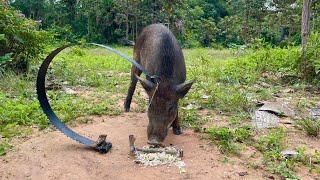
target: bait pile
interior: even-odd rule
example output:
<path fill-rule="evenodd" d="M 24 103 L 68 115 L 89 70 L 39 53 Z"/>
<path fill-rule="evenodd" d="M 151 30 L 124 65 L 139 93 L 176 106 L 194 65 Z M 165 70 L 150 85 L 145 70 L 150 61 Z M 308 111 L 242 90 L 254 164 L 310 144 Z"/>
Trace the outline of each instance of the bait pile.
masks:
<path fill-rule="evenodd" d="M 158 148 L 156 149 L 163 152 L 148 153 L 140 151 L 135 151 L 135 155 L 136 159 L 135 161 L 138 165 L 139 164 L 146 166 L 152 166 L 167 165 L 171 166 L 173 165 L 179 167 L 180 171 L 180 173 L 182 173 L 186 172 L 185 164 L 179 156 L 179 154 L 178 153 L 174 155 L 175 154 L 169 154 L 164 152 L 165 151 L 179 151 L 174 147 L 167 147 L 163 148 Z M 145 149 L 152 149 L 152 147 L 146 147 L 146 146 L 142 148 Z"/>

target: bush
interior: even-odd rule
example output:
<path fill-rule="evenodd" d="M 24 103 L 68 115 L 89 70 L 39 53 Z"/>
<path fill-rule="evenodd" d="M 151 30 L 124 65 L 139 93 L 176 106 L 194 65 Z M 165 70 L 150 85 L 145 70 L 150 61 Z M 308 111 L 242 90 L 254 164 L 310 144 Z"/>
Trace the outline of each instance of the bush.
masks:
<path fill-rule="evenodd" d="M 284 149 L 284 145 L 283 142 L 285 137 L 285 133 L 284 129 L 280 128 L 272 130 L 268 135 L 267 135 L 260 137 L 256 146 L 257 149 L 264 153 L 269 153 L 273 151 L 279 153 Z"/>
<path fill-rule="evenodd" d="M 72 27 L 67 25 L 68 26 L 63 27 L 57 26 L 53 25 L 55 26 L 52 26 L 48 29 L 47 30 L 49 33 L 53 35 L 55 40 L 65 41 L 70 42 L 75 42 L 77 38 L 73 33 L 72 31 Z"/>
<path fill-rule="evenodd" d="M 228 61 L 223 76 L 220 77 L 220 81 L 225 83 L 240 84 L 251 84 L 256 82 L 260 78 L 262 73 L 266 72 L 275 73 L 282 73 L 296 75 L 298 72 L 298 64 L 300 56 L 300 50 L 298 47 L 278 48 L 274 48 L 266 47 L 254 52 L 248 53 L 248 55 L 244 56 L 238 58 L 233 61 Z"/>
<path fill-rule="evenodd" d="M 320 33 L 313 33 L 310 37 L 309 39 L 307 53 L 307 57 L 313 64 L 315 68 L 315 71 L 319 79 L 320 75 Z"/>
<path fill-rule="evenodd" d="M 309 119 L 303 119 L 305 120 L 301 120 L 297 122 L 297 125 L 306 132 L 309 136 L 313 136 L 317 137 L 319 135 L 320 131 L 320 121 L 313 120 Z"/>
<path fill-rule="evenodd" d="M 18 72 L 25 72 L 28 70 L 29 62 L 33 59 L 38 58 L 44 48 L 45 43 L 46 43 L 50 36 L 47 32 L 38 29 L 39 23 L 35 21 L 30 20 L 24 17 L 24 15 L 10 7 L 3 1 L 0 1 L 0 69 L 10 68 Z"/>
<path fill-rule="evenodd" d="M 233 129 L 226 127 L 213 127 L 209 128 L 206 132 L 213 141 L 218 145 L 221 152 L 223 153 L 227 153 L 238 154 L 240 150 L 239 144 L 244 143 L 250 143 L 252 139 L 253 135 L 253 131 L 252 127 L 248 126 L 241 126 L 243 127 L 238 127 L 234 129 Z"/>

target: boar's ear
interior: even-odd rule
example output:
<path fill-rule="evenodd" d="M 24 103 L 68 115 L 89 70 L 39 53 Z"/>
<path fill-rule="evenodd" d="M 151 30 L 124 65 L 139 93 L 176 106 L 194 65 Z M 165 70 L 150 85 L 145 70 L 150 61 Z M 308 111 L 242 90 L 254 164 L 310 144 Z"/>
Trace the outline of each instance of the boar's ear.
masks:
<path fill-rule="evenodd" d="M 155 84 L 152 82 L 146 79 L 143 79 L 135 74 L 135 76 L 140 82 L 144 89 L 148 92 L 152 90 L 154 88 Z"/>
<path fill-rule="evenodd" d="M 194 80 L 189 80 L 191 81 L 187 81 L 181 84 L 177 85 L 175 89 L 177 93 L 179 98 L 182 98 L 187 94 L 191 87 L 194 82 Z"/>

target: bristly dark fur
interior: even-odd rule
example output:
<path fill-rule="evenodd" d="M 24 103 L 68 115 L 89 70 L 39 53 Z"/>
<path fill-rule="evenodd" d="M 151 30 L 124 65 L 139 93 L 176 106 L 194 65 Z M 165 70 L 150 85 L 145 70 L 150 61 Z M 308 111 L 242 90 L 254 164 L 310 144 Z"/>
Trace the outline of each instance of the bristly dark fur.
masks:
<path fill-rule="evenodd" d="M 173 77 L 174 69 L 175 58 L 174 45 L 172 38 L 172 35 L 167 32 L 165 32 L 161 34 L 161 47 L 159 47 L 160 51 L 159 51 L 161 58 L 161 68 L 159 69 L 160 77 L 168 78 L 172 78 Z"/>
<path fill-rule="evenodd" d="M 134 59 L 144 67 L 148 71 L 152 74 L 160 76 L 160 79 L 152 79 L 145 80 L 139 77 L 142 72 L 133 65 L 131 72 L 131 82 L 124 106 L 126 111 L 129 111 L 132 98 L 138 79 L 148 95 L 150 104 L 148 109 L 148 113 L 149 122 L 147 130 L 149 144 L 158 145 L 162 143 L 167 135 L 168 129 L 171 124 L 173 128 L 173 133 L 177 135 L 181 134 L 181 129 L 179 124 L 178 111 L 178 101 L 185 96 L 191 87 L 192 82 L 186 82 L 186 68 L 183 53 L 178 42 L 170 30 L 162 24 L 155 24 L 145 27 L 137 39 L 134 48 Z M 161 80 L 156 82 L 156 80 Z"/>

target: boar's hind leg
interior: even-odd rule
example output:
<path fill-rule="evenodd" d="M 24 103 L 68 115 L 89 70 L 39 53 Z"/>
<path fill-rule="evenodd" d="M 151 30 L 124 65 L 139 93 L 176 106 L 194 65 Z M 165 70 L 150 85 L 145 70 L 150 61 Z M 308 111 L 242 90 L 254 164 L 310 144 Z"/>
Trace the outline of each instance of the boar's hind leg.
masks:
<path fill-rule="evenodd" d="M 124 104 L 124 108 L 126 112 L 129 112 L 132 99 L 132 97 L 134 93 L 138 79 L 135 76 L 135 74 L 139 76 L 141 75 L 141 71 L 139 70 L 134 66 L 132 66 L 131 71 L 131 81 L 130 86 L 128 90 L 127 97 Z"/>
<path fill-rule="evenodd" d="M 178 112 L 177 111 L 177 115 L 175 119 L 172 124 L 173 132 L 173 134 L 178 135 L 182 134 L 181 128 L 180 125 L 178 116 Z"/>

